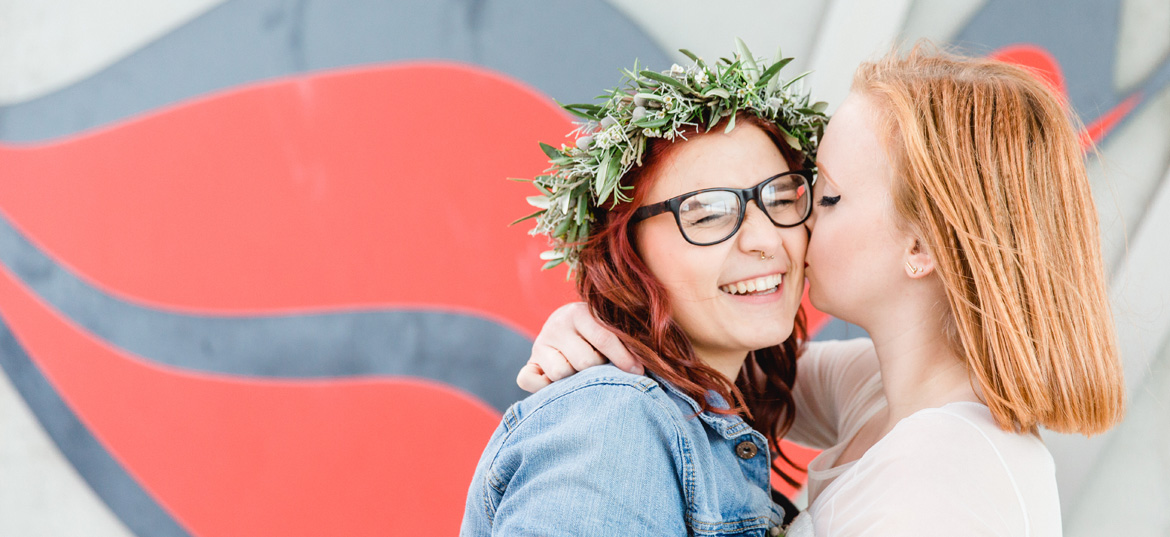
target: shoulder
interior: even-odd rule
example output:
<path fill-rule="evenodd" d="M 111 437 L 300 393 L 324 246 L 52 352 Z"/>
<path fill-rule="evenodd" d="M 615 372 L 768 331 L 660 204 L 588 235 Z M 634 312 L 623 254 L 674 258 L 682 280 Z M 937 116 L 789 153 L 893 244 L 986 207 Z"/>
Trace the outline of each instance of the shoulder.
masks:
<path fill-rule="evenodd" d="M 529 421 L 540 423 L 542 428 L 574 429 L 585 423 L 618 422 L 633 426 L 641 422 L 653 422 L 669 424 L 679 413 L 662 386 L 650 377 L 628 373 L 608 364 L 591 368 L 556 382 L 512 406 L 503 417 L 503 427 L 510 431 L 522 427 Z"/>
<path fill-rule="evenodd" d="M 693 470 L 685 452 L 686 437 L 677 422 L 675 408 L 654 379 L 625 373 L 611 366 L 598 366 L 559 381 L 509 408 L 478 465 L 468 501 L 470 517 L 503 534 L 553 534 L 564 531 L 564 520 L 575 520 L 603 534 L 618 534 L 631 524 L 645 526 L 648 534 L 680 534 L 685 495 L 681 483 L 693 478 Z M 648 490 L 656 501 L 645 501 Z"/>
<path fill-rule="evenodd" d="M 936 409 L 924 410 L 904 419 L 864 455 L 850 471 L 849 488 L 837 487 L 840 492 L 827 499 L 837 512 L 851 512 L 853 516 L 848 523 L 838 520 L 829 526 L 850 525 L 890 534 L 1023 535 L 1030 528 L 1059 527 L 1059 506 L 1051 458 L 1038 437 L 999 429 L 985 406 L 975 403 L 955 403 Z M 841 535 L 851 535 L 849 531 L 837 531 Z"/>
<path fill-rule="evenodd" d="M 868 462 L 877 472 L 898 481 L 897 494 L 922 506 L 932 506 L 942 512 L 949 512 L 953 509 L 978 511 L 986 515 L 994 513 L 1004 520 L 1028 519 L 1026 512 L 1045 508 L 1056 500 L 1055 473 L 1052 457 L 1040 439 L 1032 434 L 1007 431 L 999 428 L 987 408 L 979 403 L 953 403 L 940 408 L 921 411 L 903 420 L 884 438 L 872 448 L 872 460 Z"/>
<path fill-rule="evenodd" d="M 882 442 L 883 451 L 894 453 L 911 453 L 920 460 L 969 458 L 1006 464 L 1020 460 L 1032 463 L 1051 463 L 1051 456 L 1040 439 L 1032 434 L 1009 431 L 1000 428 L 985 405 L 972 402 L 950 403 L 942 407 L 920 411 L 902 420 Z"/>

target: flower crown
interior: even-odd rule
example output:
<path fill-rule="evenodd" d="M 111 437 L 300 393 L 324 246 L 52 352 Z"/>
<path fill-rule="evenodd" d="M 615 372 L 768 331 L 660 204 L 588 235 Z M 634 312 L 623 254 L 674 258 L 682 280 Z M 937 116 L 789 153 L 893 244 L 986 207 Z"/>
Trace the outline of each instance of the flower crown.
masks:
<path fill-rule="evenodd" d="M 685 49 L 679 51 L 695 62 L 687 69 L 676 64 L 668 71 L 656 72 L 648 70 L 624 70 L 620 85 L 597 98 L 606 100 L 600 104 L 569 104 L 560 106 L 584 120 L 567 136 L 577 136 L 575 145 L 562 145 L 559 149 L 544 143 L 539 144 L 552 163 L 545 173 L 530 180 L 540 193 L 526 200 L 540 210 L 513 223 L 535 218 L 536 225 L 530 234 L 548 234 L 554 249 L 541 253 L 545 270 L 566 262 L 572 272 L 576 267 L 582 243 L 588 236 L 595 209 L 608 202 L 612 205 L 632 200 L 625 192 L 633 187 L 620 184 L 620 180 L 635 164 L 640 166 L 649 138 L 684 139 L 687 128 L 711 128 L 729 117 L 725 132 L 733 130 L 737 113 L 747 111 L 776 124 L 785 141 L 812 161 L 828 117 L 824 113 L 826 102 L 810 103 L 809 94 L 791 86 L 808 72 L 785 82 L 775 75 L 793 59 L 785 57 L 771 64 L 764 58 L 753 57 L 742 40 L 736 39 L 737 53 L 734 61 L 724 58 L 711 65 Z"/>

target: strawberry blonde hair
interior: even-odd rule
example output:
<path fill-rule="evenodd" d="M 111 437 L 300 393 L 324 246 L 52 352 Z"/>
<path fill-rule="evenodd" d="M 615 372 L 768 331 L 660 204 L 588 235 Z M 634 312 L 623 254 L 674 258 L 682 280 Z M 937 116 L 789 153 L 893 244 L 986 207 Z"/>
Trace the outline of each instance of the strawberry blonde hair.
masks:
<path fill-rule="evenodd" d="M 1119 421 L 1125 409 L 1122 370 L 1106 290 L 1097 219 L 1077 129 L 1066 103 L 1032 73 L 1020 67 L 992 60 L 961 57 L 920 45 L 905 55 L 893 53 L 857 68 L 853 88 L 876 103 L 894 173 L 892 196 L 902 223 L 919 234 L 934 259 L 949 304 L 950 343 L 963 358 L 1000 428 L 1032 432 L 1039 425 L 1058 432 L 1101 433 Z"/>

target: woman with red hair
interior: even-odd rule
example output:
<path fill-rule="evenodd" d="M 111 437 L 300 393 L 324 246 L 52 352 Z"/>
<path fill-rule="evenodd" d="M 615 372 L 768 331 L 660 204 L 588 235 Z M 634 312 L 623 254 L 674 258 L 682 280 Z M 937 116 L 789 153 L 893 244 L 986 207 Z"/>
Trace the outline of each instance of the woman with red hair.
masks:
<path fill-rule="evenodd" d="M 807 107 L 807 98 L 785 89 L 774 78 L 781 64 L 766 68 L 745 53 L 733 64 L 676 68 L 663 73 L 644 72 L 600 108 L 577 108 L 588 120 L 575 147 L 547 148 L 554 173 L 537 178 L 538 229 L 553 235 L 557 249 L 546 257 L 571 263 L 581 296 L 644 366 L 646 377 L 603 365 L 564 380 L 508 409 L 482 456 L 469 491 L 462 535 L 771 535 L 791 514 L 776 505 L 769 481 L 777 442 L 793 419 L 790 390 L 803 325 L 799 315 L 807 235 L 802 225 L 809 215 L 814 176 L 806 167 L 806 152 L 819 132 L 823 116 Z M 753 383 L 745 383 L 744 369 L 756 372 Z"/>

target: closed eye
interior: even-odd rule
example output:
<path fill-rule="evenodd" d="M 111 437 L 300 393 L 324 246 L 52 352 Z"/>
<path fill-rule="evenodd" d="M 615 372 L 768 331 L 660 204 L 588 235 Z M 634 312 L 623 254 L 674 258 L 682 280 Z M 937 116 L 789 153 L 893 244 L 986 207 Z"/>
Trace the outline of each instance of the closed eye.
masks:
<path fill-rule="evenodd" d="M 820 200 L 818 201 L 818 205 L 822 207 L 828 207 L 832 206 L 836 204 L 840 201 L 841 195 L 835 196 L 822 196 Z"/>

